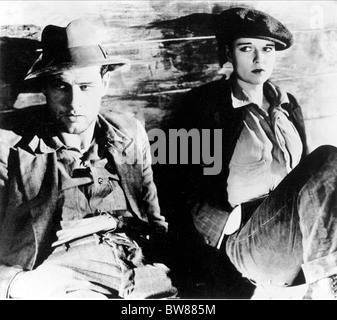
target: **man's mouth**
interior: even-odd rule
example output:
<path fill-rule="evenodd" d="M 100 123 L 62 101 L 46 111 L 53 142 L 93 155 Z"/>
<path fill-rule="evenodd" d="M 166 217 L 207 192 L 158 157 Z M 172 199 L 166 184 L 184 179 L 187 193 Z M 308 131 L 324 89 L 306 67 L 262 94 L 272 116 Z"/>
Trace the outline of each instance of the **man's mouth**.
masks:
<path fill-rule="evenodd" d="M 64 117 L 62 118 L 65 118 L 69 120 L 71 122 L 77 122 L 80 118 L 84 117 L 82 115 L 66 114 L 62 116 Z"/>

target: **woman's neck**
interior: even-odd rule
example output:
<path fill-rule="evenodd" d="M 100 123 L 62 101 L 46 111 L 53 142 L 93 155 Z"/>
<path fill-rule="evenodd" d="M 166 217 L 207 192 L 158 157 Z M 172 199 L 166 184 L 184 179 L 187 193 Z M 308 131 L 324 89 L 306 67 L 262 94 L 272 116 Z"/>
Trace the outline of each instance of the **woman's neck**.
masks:
<path fill-rule="evenodd" d="M 252 102 L 256 104 L 260 107 L 264 107 L 262 106 L 266 103 L 265 102 L 263 91 L 263 84 L 255 85 L 250 84 L 239 79 L 235 79 L 239 85 L 249 97 L 251 101 Z"/>
<path fill-rule="evenodd" d="M 60 133 L 60 137 L 63 142 L 66 146 L 75 148 L 82 152 L 83 153 L 88 150 L 91 144 L 93 137 L 94 130 L 95 126 L 95 122 L 93 122 L 85 131 L 79 134 L 71 134 L 63 132 Z"/>

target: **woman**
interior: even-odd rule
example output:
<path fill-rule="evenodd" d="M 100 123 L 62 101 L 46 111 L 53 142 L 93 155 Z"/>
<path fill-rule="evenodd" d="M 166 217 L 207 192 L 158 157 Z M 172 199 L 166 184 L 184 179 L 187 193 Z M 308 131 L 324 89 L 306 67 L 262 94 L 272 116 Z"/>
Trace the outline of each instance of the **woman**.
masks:
<path fill-rule="evenodd" d="M 269 80 L 274 67 L 276 51 L 288 49 L 293 43 L 293 36 L 286 27 L 273 17 L 261 11 L 241 7 L 228 9 L 215 17 L 213 25 L 217 40 L 221 65 L 227 60 L 233 64 L 233 72 L 229 79 L 222 79 L 190 91 L 184 99 L 179 115 L 181 128 L 222 129 L 222 165 L 222 170 L 219 175 L 207 176 L 203 174 L 202 167 L 191 166 L 190 170 L 184 169 L 182 173 L 181 193 L 184 197 L 185 208 L 191 212 L 197 230 L 203 235 L 206 242 L 221 249 L 225 248 L 230 260 L 241 274 L 259 287 L 285 287 L 293 285 L 304 275 L 305 282 L 310 284 L 306 298 L 336 298 L 337 246 L 337 148 L 324 145 L 308 155 L 304 125 L 301 109 L 292 95 L 283 91 Z"/>

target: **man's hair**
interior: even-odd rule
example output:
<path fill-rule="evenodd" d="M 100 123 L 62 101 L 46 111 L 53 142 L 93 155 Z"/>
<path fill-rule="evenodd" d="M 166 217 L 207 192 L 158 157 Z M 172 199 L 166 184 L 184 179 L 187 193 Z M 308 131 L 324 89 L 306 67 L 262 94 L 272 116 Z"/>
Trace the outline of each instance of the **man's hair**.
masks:
<path fill-rule="evenodd" d="M 103 77 L 109 70 L 109 65 L 102 65 L 100 71 L 100 72 L 102 79 Z"/>

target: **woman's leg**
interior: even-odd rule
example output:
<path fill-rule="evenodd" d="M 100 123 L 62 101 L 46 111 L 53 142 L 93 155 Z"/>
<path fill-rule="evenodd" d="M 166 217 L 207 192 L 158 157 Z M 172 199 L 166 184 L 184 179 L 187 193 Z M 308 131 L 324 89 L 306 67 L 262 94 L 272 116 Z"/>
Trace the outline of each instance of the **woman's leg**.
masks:
<path fill-rule="evenodd" d="M 228 238 L 226 249 L 231 260 L 238 270 L 246 277 L 262 286 L 275 285 L 283 286 L 292 284 L 302 267 L 307 282 L 311 283 L 337 273 L 337 148 L 329 146 L 324 146 L 317 149 L 309 155 L 291 172 L 254 212 L 249 220 L 240 231 Z"/>

